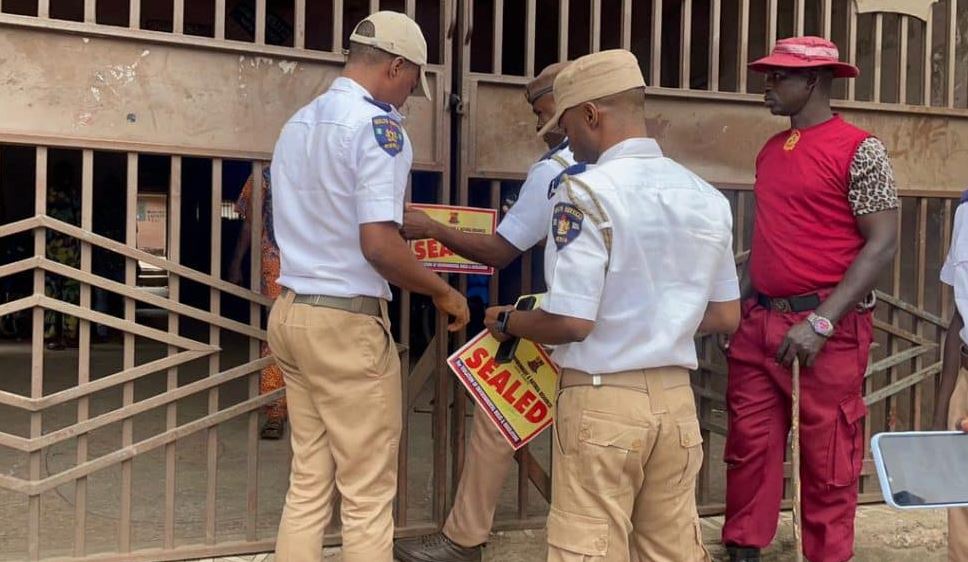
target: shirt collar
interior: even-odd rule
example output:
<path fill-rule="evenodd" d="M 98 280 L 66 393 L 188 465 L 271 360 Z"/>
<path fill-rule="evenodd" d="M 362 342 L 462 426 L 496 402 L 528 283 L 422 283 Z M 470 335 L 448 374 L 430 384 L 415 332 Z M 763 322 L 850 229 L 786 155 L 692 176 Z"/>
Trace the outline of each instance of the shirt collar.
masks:
<path fill-rule="evenodd" d="M 661 158 L 664 156 L 657 142 L 653 138 L 640 137 L 625 140 L 613 146 L 601 154 L 596 164 L 600 165 L 608 161 L 621 158 Z"/>
<path fill-rule="evenodd" d="M 329 89 L 350 93 L 365 98 L 374 99 L 371 93 L 363 86 L 354 80 L 344 76 L 340 76 L 335 79 Z M 391 104 L 384 102 L 380 102 L 392 108 L 389 112 L 394 118 L 401 121 L 405 118 L 396 107 Z"/>

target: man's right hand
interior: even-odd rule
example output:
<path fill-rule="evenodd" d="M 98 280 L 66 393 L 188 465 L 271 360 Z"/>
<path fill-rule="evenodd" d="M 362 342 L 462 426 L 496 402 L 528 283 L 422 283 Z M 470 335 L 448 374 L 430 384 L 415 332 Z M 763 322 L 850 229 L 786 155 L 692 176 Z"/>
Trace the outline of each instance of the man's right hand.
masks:
<path fill-rule="evenodd" d="M 470 320 L 470 314 L 466 298 L 453 288 L 448 285 L 448 290 L 433 297 L 433 303 L 438 310 L 454 318 L 454 320 L 448 324 L 448 330 L 452 332 L 459 330 L 465 326 Z"/>
<path fill-rule="evenodd" d="M 415 209 L 408 203 L 405 209 L 403 223 L 400 232 L 404 239 L 409 240 L 433 238 L 433 229 L 438 223 L 431 218 L 424 211 Z"/>

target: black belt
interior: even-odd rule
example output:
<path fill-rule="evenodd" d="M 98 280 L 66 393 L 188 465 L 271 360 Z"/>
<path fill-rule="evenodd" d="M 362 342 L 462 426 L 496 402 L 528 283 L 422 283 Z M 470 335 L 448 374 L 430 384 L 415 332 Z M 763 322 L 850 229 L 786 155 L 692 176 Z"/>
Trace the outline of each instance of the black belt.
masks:
<path fill-rule="evenodd" d="M 802 295 L 783 298 L 771 297 L 761 294 L 757 294 L 757 301 L 760 306 L 768 309 L 786 313 L 797 313 L 815 310 L 821 303 L 821 299 L 817 293 Z"/>

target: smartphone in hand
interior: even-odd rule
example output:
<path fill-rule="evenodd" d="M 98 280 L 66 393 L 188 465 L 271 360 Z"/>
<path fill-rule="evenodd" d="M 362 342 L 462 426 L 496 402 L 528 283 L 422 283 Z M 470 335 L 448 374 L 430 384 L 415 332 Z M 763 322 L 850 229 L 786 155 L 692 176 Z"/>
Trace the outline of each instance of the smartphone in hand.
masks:
<path fill-rule="evenodd" d="M 511 361 L 516 352 L 516 349 L 520 339 L 515 337 L 500 344 L 495 358 L 495 363 L 502 364 Z M 536 296 L 528 296 L 519 300 L 515 306 L 515 310 L 532 310 L 537 302 Z"/>

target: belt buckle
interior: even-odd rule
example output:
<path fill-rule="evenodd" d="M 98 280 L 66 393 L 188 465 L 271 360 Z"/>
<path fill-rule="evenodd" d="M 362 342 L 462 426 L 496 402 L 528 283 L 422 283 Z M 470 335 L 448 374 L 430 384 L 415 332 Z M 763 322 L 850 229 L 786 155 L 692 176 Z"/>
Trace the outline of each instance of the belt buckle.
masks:
<path fill-rule="evenodd" d="M 791 312 L 792 308 L 789 301 L 787 299 L 779 298 L 775 298 L 772 303 L 774 309 L 780 312 L 787 313 Z"/>

